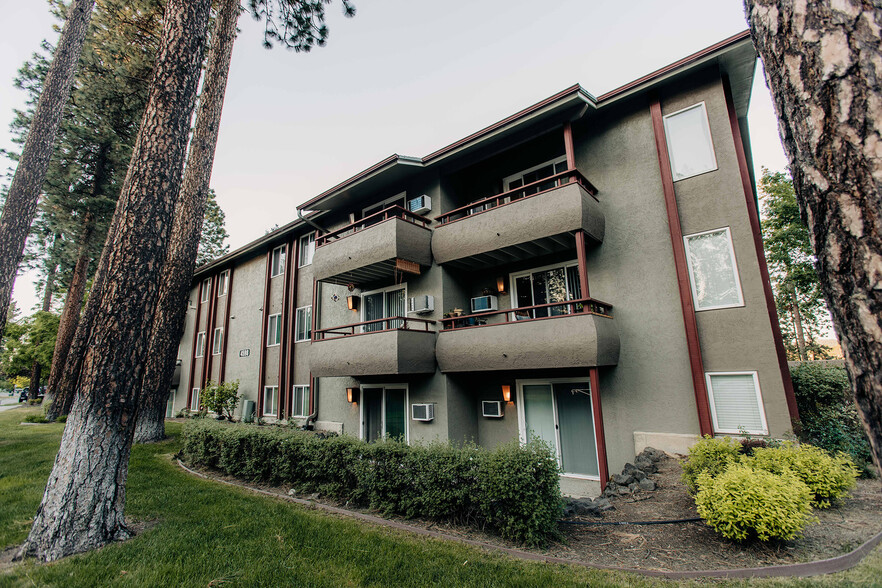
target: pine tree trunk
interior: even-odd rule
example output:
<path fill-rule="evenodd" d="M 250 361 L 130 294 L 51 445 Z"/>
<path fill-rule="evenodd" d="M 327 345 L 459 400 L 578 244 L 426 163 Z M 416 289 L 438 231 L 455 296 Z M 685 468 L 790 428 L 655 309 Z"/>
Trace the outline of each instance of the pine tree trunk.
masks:
<path fill-rule="evenodd" d="M 41 310 L 46 313 L 50 310 L 55 277 L 57 266 L 54 262 L 50 261 L 51 265 L 47 274 Z M 28 396 L 29 400 L 36 400 L 39 394 L 40 382 L 42 375 L 42 367 L 37 358 L 35 357 L 31 368 L 29 392 Z M 53 250 L 60 236 L 56 235 L 53 245 Z"/>
<path fill-rule="evenodd" d="M 63 29 L 52 61 L 43 84 L 43 89 L 34 112 L 23 150 L 0 217 L 0 333 L 4 332 L 9 304 L 16 275 L 23 253 L 26 240 L 36 212 L 39 196 L 52 153 L 56 134 L 70 90 L 90 21 L 94 0 L 74 0 L 68 8 L 67 19 Z"/>
<path fill-rule="evenodd" d="M 843 349 L 856 400 L 878 466 L 882 465 L 882 98 L 879 84 L 882 79 L 882 9 L 878 4 L 851 0 L 800 2 L 777 0 L 744 0 L 753 39 L 763 62 L 778 116 L 783 143 L 790 162 L 797 200 L 811 234 L 821 283 Z"/>
<path fill-rule="evenodd" d="M 90 259 L 89 244 L 95 229 L 94 215 L 87 213 L 81 235 L 77 259 L 69 286 L 60 320 L 47 387 L 46 401 L 48 405 L 46 419 L 53 421 L 63 414 L 68 414 L 73 398 L 73 394 L 65 394 L 65 390 L 59 387 L 59 381 L 64 370 L 79 322 L 82 304 L 85 293 Z"/>
<path fill-rule="evenodd" d="M 176 207 L 173 231 L 163 270 L 156 316 L 151 336 L 150 350 L 146 357 L 142 396 L 142 405 L 138 415 L 135 437 L 136 442 L 160 441 L 164 436 L 164 423 L 167 400 L 176 364 L 178 345 L 183 333 L 190 288 L 200 236 L 213 162 L 239 12 L 239 0 L 222 0 L 211 36 L 211 46 L 182 188 Z"/>
<path fill-rule="evenodd" d="M 792 281 L 788 281 L 787 286 L 791 304 L 791 312 L 793 316 L 798 356 L 801 361 L 807 361 L 806 345 L 804 335 L 802 322 L 795 286 Z"/>
<path fill-rule="evenodd" d="M 60 449 L 30 533 L 18 556 L 33 555 L 46 562 L 131 536 L 123 517 L 126 480 L 146 356 L 158 298 L 158 286 L 171 230 L 175 203 L 180 186 L 188 135 L 208 27 L 211 0 L 168 0 L 163 22 L 163 31 L 145 113 L 111 228 L 113 238 L 103 252 L 96 281 L 102 281 L 101 292 L 90 295 L 86 311 L 96 308 L 82 365 L 79 388 L 63 434 Z"/>

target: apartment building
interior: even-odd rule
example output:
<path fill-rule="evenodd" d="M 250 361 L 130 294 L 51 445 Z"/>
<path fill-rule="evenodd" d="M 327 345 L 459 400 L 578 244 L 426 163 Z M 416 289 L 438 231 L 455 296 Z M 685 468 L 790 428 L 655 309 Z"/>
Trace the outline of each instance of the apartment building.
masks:
<path fill-rule="evenodd" d="M 299 206 L 297 220 L 197 270 L 180 355 L 181 369 L 168 412 L 198 407 L 200 390 L 210 381 L 240 381 L 240 390 L 263 420 L 284 420 L 370 440 L 397 435 L 411 442 L 434 440 L 473 441 L 486 448 L 536 435 L 555 448 L 563 470 L 562 491 L 580 496 L 600 493 L 604 481 L 647 445 L 681 453 L 702 434 L 784 435 L 797 415 L 762 247 L 746 117 L 757 58 L 746 31 L 597 98 L 577 84 L 423 158 L 393 155 Z"/>

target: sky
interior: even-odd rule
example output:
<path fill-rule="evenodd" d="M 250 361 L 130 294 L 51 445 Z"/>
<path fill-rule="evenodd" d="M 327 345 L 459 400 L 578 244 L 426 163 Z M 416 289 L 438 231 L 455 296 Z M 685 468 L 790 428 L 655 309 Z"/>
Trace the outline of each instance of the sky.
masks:
<path fill-rule="evenodd" d="M 354 0 L 357 16 L 344 19 L 340 0 L 334 0 L 327 6 L 330 35 L 327 46 L 300 54 L 280 48 L 263 49 L 263 27 L 243 13 L 233 57 L 211 183 L 225 214 L 231 250 L 263 235 L 268 228 L 295 219 L 296 206 L 394 153 L 415 156 L 426 155 L 578 82 L 595 97 L 746 29 L 741 0 L 634 0 L 624 5 L 618 0 L 547 0 L 541 3 L 512 0 Z M 55 40 L 54 22 L 42 0 L 1 0 L 6 16 L 0 37 L 0 148 L 10 148 L 8 128 L 13 109 L 23 105 L 24 94 L 11 85 L 16 71 L 44 39 Z M 749 118 L 755 168 L 783 170 L 787 163 L 779 140 L 773 107 L 760 68 L 754 82 Z M 18 277 L 13 296 L 26 313 L 37 303 L 31 274 Z"/>

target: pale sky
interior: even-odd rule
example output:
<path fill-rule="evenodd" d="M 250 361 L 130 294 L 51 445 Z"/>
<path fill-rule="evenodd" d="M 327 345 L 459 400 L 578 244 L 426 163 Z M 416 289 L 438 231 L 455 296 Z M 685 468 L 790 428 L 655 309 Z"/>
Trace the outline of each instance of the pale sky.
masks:
<path fill-rule="evenodd" d="M 328 6 L 329 44 L 308 54 L 262 49 L 262 30 L 246 13 L 240 20 L 241 33 L 236 43 L 211 184 L 225 213 L 231 249 L 262 236 L 267 228 L 296 218 L 295 206 L 392 154 L 423 156 L 578 82 L 595 97 L 747 28 L 740 0 L 637 0 L 625 4 L 620 1 L 550 0 L 541 3 L 512 0 L 448 0 L 442 3 L 419 0 L 354 0 L 358 13 L 354 19 L 343 18 L 339 0 Z M 23 93 L 11 87 L 15 72 L 44 39 L 56 40 L 46 3 L 39 0 L 2 0 L 5 18 L 0 43 L 0 147 L 10 147 L 8 130 L 13 108 L 23 104 Z M 786 164 L 770 99 L 760 71 L 752 93 L 749 120 L 755 166 L 783 170 Z M 13 295 L 26 313 L 37 303 L 31 276 L 21 275 Z"/>

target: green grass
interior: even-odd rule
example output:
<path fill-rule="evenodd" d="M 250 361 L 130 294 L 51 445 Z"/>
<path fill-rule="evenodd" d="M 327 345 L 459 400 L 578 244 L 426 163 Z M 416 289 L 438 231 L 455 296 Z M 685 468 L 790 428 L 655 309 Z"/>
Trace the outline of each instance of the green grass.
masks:
<path fill-rule="evenodd" d="M 128 488 L 127 516 L 153 525 L 133 539 L 45 566 L 29 561 L 0 572 L 0 586 L 244 586 L 608 586 L 612 585 L 649 586 L 664 583 L 637 576 L 584 569 L 580 567 L 526 562 L 444 541 L 431 540 L 305 509 L 299 506 L 200 479 L 182 472 L 168 457 L 179 449 L 180 424 L 168 423 L 171 441 L 133 448 Z M 63 424 L 19 426 L 25 415 L 40 409 L 22 408 L 0 414 L 0 547 L 23 542 L 57 451 Z M 876 585 L 882 581 L 882 551 L 878 550 L 855 570 L 819 579 L 759 581 L 729 585 L 791 586 Z"/>

